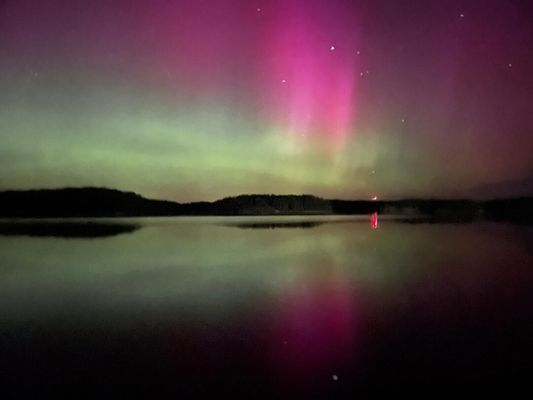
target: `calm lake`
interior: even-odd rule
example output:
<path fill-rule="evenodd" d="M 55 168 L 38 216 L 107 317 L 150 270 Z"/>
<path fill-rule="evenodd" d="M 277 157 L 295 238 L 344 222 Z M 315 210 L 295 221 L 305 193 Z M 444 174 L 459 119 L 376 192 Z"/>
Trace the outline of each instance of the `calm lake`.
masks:
<path fill-rule="evenodd" d="M 102 395 L 175 393 L 190 394 L 227 392 L 252 398 L 291 395 L 347 397 L 384 387 L 477 385 L 498 382 L 527 384 L 533 364 L 533 227 L 492 223 L 450 224 L 407 223 L 394 219 L 381 219 L 374 230 L 368 217 L 329 217 L 151 218 L 96 220 L 104 226 L 83 230 L 84 221 L 69 222 L 67 228 L 56 222 L 40 228 L 12 224 L 0 232 L 0 376 L 2 391 L 13 396 L 62 392 Z"/>

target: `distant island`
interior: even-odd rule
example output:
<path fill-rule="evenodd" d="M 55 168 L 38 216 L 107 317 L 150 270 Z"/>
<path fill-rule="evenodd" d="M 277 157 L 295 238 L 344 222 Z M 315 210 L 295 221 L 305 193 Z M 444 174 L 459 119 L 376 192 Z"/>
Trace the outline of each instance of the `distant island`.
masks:
<path fill-rule="evenodd" d="M 221 216 L 288 215 L 369 214 L 375 212 L 392 215 L 402 215 L 408 217 L 422 217 L 435 221 L 471 221 L 479 219 L 533 223 L 533 197 L 491 200 L 487 201 L 426 199 L 410 199 L 390 201 L 346 200 L 325 199 L 310 195 L 284 195 L 250 194 L 224 198 L 213 202 L 202 202 L 180 203 L 170 201 L 147 199 L 135 193 L 103 188 L 88 187 L 0 192 L 0 218 L 42 218 L 105 217 L 170 216 Z"/>

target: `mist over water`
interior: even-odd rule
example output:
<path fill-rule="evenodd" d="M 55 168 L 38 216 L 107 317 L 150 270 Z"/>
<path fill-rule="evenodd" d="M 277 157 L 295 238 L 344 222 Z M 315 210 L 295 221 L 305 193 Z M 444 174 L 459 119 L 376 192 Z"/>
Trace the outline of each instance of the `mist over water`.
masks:
<path fill-rule="evenodd" d="M 378 228 L 374 230 L 368 217 L 334 217 L 148 218 L 102 221 L 112 234 L 90 237 L 70 236 L 64 228 L 59 235 L 31 235 L 26 228 L 0 234 L 0 379 L 9 394 L 41 394 L 61 391 L 105 394 L 173 392 L 179 394 L 230 392 L 258 397 L 289 394 L 350 396 L 386 383 L 398 386 L 479 384 L 488 381 L 526 383 L 532 363 L 533 276 L 532 227 L 490 223 L 454 224 L 405 224 L 393 219 L 380 218 Z M 111 224 L 128 228 L 110 229 Z"/>

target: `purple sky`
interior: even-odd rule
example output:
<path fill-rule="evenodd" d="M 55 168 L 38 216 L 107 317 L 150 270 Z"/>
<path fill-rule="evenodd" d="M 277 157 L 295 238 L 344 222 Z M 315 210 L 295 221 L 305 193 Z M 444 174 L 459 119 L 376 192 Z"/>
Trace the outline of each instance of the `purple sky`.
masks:
<path fill-rule="evenodd" d="M 365 198 L 377 195 L 381 198 L 476 195 L 482 197 L 505 194 L 507 181 L 510 196 L 533 190 L 533 2 L 523 1 L 425 1 L 231 0 L 163 1 L 119 0 L 97 1 L 53 0 L 44 1 L 6 0 L 0 2 L 0 155 L 0 189 L 96 185 L 132 190 L 148 195 L 183 200 L 211 199 L 241 193 L 312 193 L 326 197 Z"/>

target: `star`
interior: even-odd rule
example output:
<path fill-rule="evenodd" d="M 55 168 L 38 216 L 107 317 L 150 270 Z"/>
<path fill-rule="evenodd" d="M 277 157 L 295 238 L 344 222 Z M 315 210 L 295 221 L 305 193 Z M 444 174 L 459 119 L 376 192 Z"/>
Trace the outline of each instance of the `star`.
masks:
<path fill-rule="evenodd" d="M 462 12 L 459 16 L 461 17 L 459 18 L 464 18 L 465 16 L 464 12 L 463 14 Z"/>
<path fill-rule="evenodd" d="M 375 174 L 375 170 L 371 170 L 373 171 L 370 173 Z"/>
<path fill-rule="evenodd" d="M 365 74 L 362 72 L 361 71 L 359 75 L 362 76 Z"/>
<path fill-rule="evenodd" d="M 405 123 L 406 120 L 405 119 L 401 119 L 401 122 L 404 123 Z"/>
<path fill-rule="evenodd" d="M 333 45 L 330 46 L 330 51 L 333 51 L 337 48 Z"/>
<path fill-rule="evenodd" d="M 356 52 L 357 55 L 360 55 L 361 53 L 358 49 Z"/>
<path fill-rule="evenodd" d="M 261 12 L 261 8 L 258 7 L 257 10 L 257 12 Z"/>
<path fill-rule="evenodd" d="M 508 67 L 511 68 L 512 66 L 511 62 L 510 64 L 509 62 Z"/>
<path fill-rule="evenodd" d="M 336 381 L 339 379 L 337 375 L 335 374 L 333 374 L 332 377 L 333 380 Z"/>
<path fill-rule="evenodd" d="M 286 83 L 287 82 L 286 79 L 282 79 L 281 81 L 282 83 Z"/>

